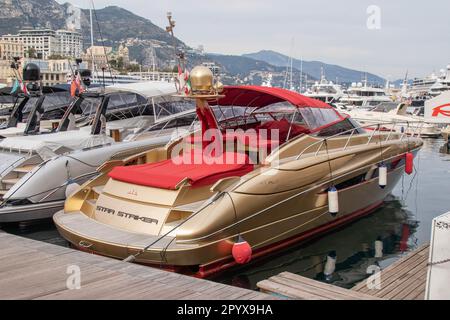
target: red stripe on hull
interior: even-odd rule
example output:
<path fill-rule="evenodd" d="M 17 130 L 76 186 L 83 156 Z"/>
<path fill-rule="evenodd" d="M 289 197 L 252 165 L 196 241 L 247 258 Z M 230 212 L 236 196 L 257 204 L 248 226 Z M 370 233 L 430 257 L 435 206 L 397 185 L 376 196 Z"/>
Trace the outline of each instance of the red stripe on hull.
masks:
<path fill-rule="evenodd" d="M 253 260 L 261 258 L 287 248 L 293 245 L 327 232 L 338 227 L 369 214 L 381 206 L 385 202 L 383 201 L 345 216 L 332 222 L 310 230 L 299 235 L 265 247 L 254 251 Z M 222 272 L 238 265 L 235 261 L 228 258 L 228 259 L 220 261 L 210 265 L 201 266 L 199 272 L 194 276 L 200 278 L 209 278 Z"/>
<path fill-rule="evenodd" d="M 304 233 L 254 251 L 252 261 L 274 254 L 293 245 L 318 236 L 365 216 L 371 213 L 382 205 L 384 201 L 380 202 L 333 221 L 329 223 L 308 231 Z M 237 266 L 243 266 L 238 264 L 231 258 L 226 258 L 211 264 L 200 266 L 199 271 L 195 273 L 192 272 L 192 268 L 186 267 L 167 265 L 166 266 L 151 264 L 141 264 L 148 266 L 165 270 L 171 272 L 175 272 L 192 276 L 203 279 L 215 276 Z M 89 250 L 75 245 L 71 245 L 81 251 L 102 256 L 101 254 Z"/>

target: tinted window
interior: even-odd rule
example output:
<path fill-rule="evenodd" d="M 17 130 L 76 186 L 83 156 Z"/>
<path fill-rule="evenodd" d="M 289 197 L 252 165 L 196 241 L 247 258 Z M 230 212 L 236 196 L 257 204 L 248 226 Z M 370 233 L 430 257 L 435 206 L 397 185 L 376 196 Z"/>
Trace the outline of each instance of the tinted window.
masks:
<path fill-rule="evenodd" d="M 318 134 L 319 137 L 325 137 L 339 135 L 337 134 L 350 135 L 352 132 L 352 130 L 359 127 L 359 125 L 358 125 L 350 119 L 346 119 L 333 125 L 329 127 L 322 129 Z M 359 129 L 354 133 L 364 133 L 363 129 Z"/>
<path fill-rule="evenodd" d="M 300 112 L 308 125 L 312 130 L 329 125 L 341 119 L 338 113 L 334 109 L 316 108 L 299 108 Z"/>

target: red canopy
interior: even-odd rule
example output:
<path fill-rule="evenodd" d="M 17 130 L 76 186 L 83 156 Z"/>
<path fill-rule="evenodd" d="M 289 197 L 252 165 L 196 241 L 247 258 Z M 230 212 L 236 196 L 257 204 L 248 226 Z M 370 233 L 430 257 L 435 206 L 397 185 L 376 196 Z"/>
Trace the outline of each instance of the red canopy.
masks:
<path fill-rule="evenodd" d="M 216 101 L 209 101 L 209 105 L 232 106 L 240 106 L 261 108 L 273 104 L 283 102 L 288 102 L 297 107 L 305 107 L 320 108 L 333 109 L 332 107 L 322 101 L 310 98 L 294 92 L 279 88 L 274 88 L 258 86 L 225 86 L 223 94 L 225 97 Z"/>

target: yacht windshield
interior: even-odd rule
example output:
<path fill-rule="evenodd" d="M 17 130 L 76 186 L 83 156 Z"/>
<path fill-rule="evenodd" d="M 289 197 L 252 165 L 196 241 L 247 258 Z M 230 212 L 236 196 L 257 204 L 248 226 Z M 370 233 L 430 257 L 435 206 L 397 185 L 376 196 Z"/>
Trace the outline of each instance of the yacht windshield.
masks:
<path fill-rule="evenodd" d="M 278 130 L 280 134 L 280 139 L 282 143 L 304 134 L 308 134 L 319 131 L 323 128 L 330 126 L 343 120 L 343 118 L 333 108 L 323 108 L 297 107 L 287 102 L 282 102 L 259 108 L 253 108 L 245 106 L 221 107 L 212 107 L 221 130 L 240 129 L 246 130 L 255 129 L 257 132 L 262 129 L 271 130 Z"/>

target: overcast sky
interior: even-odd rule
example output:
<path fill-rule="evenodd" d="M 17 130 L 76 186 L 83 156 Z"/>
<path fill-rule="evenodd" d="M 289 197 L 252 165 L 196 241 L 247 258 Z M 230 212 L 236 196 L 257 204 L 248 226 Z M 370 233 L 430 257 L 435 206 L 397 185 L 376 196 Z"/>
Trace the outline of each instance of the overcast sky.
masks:
<path fill-rule="evenodd" d="M 167 25 L 166 12 L 171 10 L 177 23 L 176 35 L 187 44 L 194 47 L 202 44 L 208 52 L 231 54 L 240 54 L 269 49 L 307 60 L 318 60 L 329 63 L 372 72 L 389 79 L 403 78 L 406 71 L 412 76 L 424 76 L 446 67 L 450 62 L 450 22 L 449 18 L 450 2 L 440 0 L 293 0 L 120 0 L 94 0 L 97 9 L 109 5 L 118 5 L 150 20 L 162 28 Z M 366 9 L 373 4 L 381 8 L 380 29 L 371 30 L 366 26 L 369 16 Z M 87 9 L 90 5 L 90 0 L 72 0 L 71 3 Z"/>

